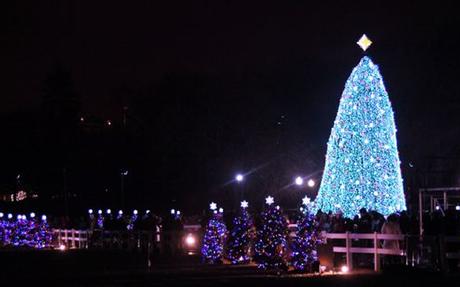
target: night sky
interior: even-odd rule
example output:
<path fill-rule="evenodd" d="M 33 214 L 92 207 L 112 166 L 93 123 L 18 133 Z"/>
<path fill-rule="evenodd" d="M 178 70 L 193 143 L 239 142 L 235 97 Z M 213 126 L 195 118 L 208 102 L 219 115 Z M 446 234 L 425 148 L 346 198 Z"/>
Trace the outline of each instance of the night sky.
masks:
<path fill-rule="evenodd" d="M 326 145 L 346 79 L 363 54 L 356 42 L 364 32 L 374 42 L 367 54 L 379 65 L 394 109 L 403 174 L 409 198 L 419 186 L 447 186 L 459 184 L 460 174 L 460 127 L 458 117 L 460 106 L 458 78 L 460 71 L 458 16 L 452 4 L 422 4 L 415 0 L 396 4 L 373 1 L 336 1 L 329 5 L 324 1 L 285 1 L 235 4 L 231 1 L 132 1 L 49 1 L 29 1 L 36 3 L 13 4 L 4 11 L 1 45 L 1 95 L 0 116 L 2 128 L 0 178 L 0 194 L 20 188 L 38 192 L 42 208 L 62 212 L 63 193 L 70 197 L 70 208 L 74 213 L 92 207 L 112 207 L 120 203 L 120 170 L 129 170 L 124 182 L 127 207 L 151 207 L 161 212 L 173 207 L 194 213 L 206 208 L 211 199 L 231 208 L 235 193 L 244 191 L 253 206 L 260 206 L 264 196 L 270 193 L 287 207 L 294 207 L 305 193 L 314 195 L 316 190 L 300 190 L 289 185 L 296 175 L 310 175 L 320 181 Z M 237 172 L 248 173 L 243 187 L 231 181 Z"/>

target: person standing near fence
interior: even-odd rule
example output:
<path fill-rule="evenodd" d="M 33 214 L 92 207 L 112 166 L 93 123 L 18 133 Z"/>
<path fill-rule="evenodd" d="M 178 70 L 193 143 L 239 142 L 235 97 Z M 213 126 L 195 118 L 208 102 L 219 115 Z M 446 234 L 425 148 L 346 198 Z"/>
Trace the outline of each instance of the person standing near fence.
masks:
<path fill-rule="evenodd" d="M 400 235 L 402 234 L 397 215 L 396 214 L 392 214 L 388 216 L 387 220 L 383 225 L 381 231 L 382 234 Z M 383 244 L 383 248 L 386 249 L 400 250 L 400 247 L 399 240 L 384 240 Z M 400 258 L 400 256 L 394 255 L 385 255 L 384 260 L 385 264 L 397 264 L 401 263 Z"/>

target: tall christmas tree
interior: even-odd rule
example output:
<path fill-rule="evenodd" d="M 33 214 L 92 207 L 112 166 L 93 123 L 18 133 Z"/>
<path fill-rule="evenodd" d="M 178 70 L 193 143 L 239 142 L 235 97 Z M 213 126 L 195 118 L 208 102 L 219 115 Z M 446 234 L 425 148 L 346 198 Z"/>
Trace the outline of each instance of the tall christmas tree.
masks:
<path fill-rule="evenodd" d="M 328 143 L 324 170 L 321 184 L 315 204 L 316 208 L 325 211 L 334 211 L 341 210 L 346 217 L 354 217 L 362 207 L 379 212 L 384 215 L 388 215 L 394 212 L 406 209 L 396 137 L 396 131 L 393 112 L 378 66 L 373 63 L 369 57 L 364 56 L 352 72 L 346 83 L 340 102 L 338 111 Z M 364 50 L 372 43 L 364 34 L 358 43 Z"/>
<path fill-rule="evenodd" d="M 269 196 L 266 199 L 266 208 L 261 214 L 261 221 L 257 233 L 257 240 L 255 246 L 255 260 L 257 263 L 259 268 L 265 269 L 270 268 L 287 268 L 287 256 L 286 252 L 288 231 L 287 226 L 287 222 L 282 213 L 279 206 L 274 206 L 274 202 L 273 197 Z"/>
<path fill-rule="evenodd" d="M 224 249 L 227 231 L 225 223 L 223 221 L 223 209 L 221 208 L 217 212 L 217 207 L 215 203 L 211 203 L 210 208 L 213 212 L 205 230 L 201 252 L 203 262 L 213 264 L 217 263 L 221 263 L 224 255 Z"/>
<path fill-rule="evenodd" d="M 319 268 L 317 250 L 317 246 L 320 241 L 320 234 L 315 220 L 315 216 L 312 212 L 309 198 L 305 197 L 302 201 L 301 214 L 297 222 L 296 236 L 292 243 L 292 251 L 291 262 L 295 269 L 304 272 L 317 272 Z"/>
<path fill-rule="evenodd" d="M 251 235 L 252 221 L 249 214 L 247 210 L 248 206 L 248 202 L 244 200 L 241 204 L 241 213 L 233 219 L 233 225 L 232 230 L 230 233 L 228 243 L 228 258 L 231 260 L 232 264 L 244 264 L 250 262 Z"/>

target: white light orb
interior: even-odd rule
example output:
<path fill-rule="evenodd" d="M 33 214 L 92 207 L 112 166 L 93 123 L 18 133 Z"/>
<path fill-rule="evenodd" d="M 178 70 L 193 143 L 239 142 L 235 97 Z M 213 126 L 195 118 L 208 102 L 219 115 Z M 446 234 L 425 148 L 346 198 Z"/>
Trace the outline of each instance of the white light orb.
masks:
<path fill-rule="evenodd" d="M 299 186 L 303 185 L 303 183 L 304 181 L 302 177 L 299 176 L 295 178 L 295 184 Z"/>
<path fill-rule="evenodd" d="M 185 240 L 185 242 L 187 245 L 187 246 L 191 247 L 195 246 L 196 242 L 196 241 L 195 237 L 191 234 L 188 234 Z"/>
<path fill-rule="evenodd" d="M 310 187 L 314 187 L 316 183 L 315 182 L 313 179 L 309 179 L 307 183 L 308 186 Z"/>
<path fill-rule="evenodd" d="M 33 212 L 30 213 L 30 218 L 35 218 L 35 213 Z"/>
<path fill-rule="evenodd" d="M 242 182 L 244 180 L 244 176 L 241 174 L 237 174 L 235 178 L 237 182 Z"/>
<path fill-rule="evenodd" d="M 138 214 L 138 210 L 136 208 L 134 211 L 133 209 L 133 214 L 136 215 Z"/>
<path fill-rule="evenodd" d="M 460 211 L 460 205 L 456 205 L 455 210 Z"/>
<path fill-rule="evenodd" d="M 100 208 L 98 211 L 99 216 L 100 215 L 102 214 L 102 210 Z"/>
<path fill-rule="evenodd" d="M 223 208 L 219 208 L 219 213 L 223 213 L 224 209 Z"/>
<path fill-rule="evenodd" d="M 106 212 L 107 214 L 111 214 L 111 209 L 107 209 Z"/>
<path fill-rule="evenodd" d="M 123 211 L 121 210 L 119 210 L 118 213 L 119 215 L 123 215 Z"/>
<path fill-rule="evenodd" d="M 93 214 L 93 209 L 89 209 L 88 212 L 89 214 Z"/>
<path fill-rule="evenodd" d="M 66 246 L 64 244 L 60 244 L 62 245 L 59 245 L 59 250 L 61 251 L 65 251 L 66 250 Z"/>
<path fill-rule="evenodd" d="M 4 215 L 1 211 L 0 214 L 0 218 L 3 218 Z"/>
<path fill-rule="evenodd" d="M 7 215 L 8 219 L 12 219 L 13 215 L 10 213 Z"/>
<path fill-rule="evenodd" d="M 46 215 L 42 215 L 41 219 L 44 221 L 48 220 L 47 219 L 47 216 Z"/>
<path fill-rule="evenodd" d="M 181 213 L 178 209 L 176 212 L 176 215 L 180 215 Z"/>
<path fill-rule="evenodd" d="M 146 214 L 149 214 L 150 212 L 150 210 L 146 210 Z"/>
<path fill-rule="evenodd" d="M 170 212 L 170 214 L 174 215 L 175 213 L 175 209 L 171 209 Z"/>
<path fill-rule="evenodd" d="M 349 270 L 348 266 L 344 265 L 341 267 L 341 272 L 344 273 L 348 273 L 349 271 Z"/>

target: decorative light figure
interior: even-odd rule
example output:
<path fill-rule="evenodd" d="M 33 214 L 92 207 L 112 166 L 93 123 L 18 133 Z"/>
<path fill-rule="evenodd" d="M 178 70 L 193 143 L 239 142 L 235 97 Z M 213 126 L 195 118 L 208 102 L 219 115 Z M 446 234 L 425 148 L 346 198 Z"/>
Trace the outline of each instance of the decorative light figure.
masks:
<path fill-rule="evenodd" d="M 265 201 L 267 205 L 270 205 L 274 203 L 274 198 L 271 196 L 269 196 L 265 198 Z"/>
<path fill-rule="evenodd" d="M 372 41 L 364 34 L 363 34 L 357 43 L 361 48 L 364 52 L 365 51 L 369 48 L 372 43 Z"/>
<path fill-rule="evenodd" d="M 174 215 L 175 213 L 175 209 L 171 209 L 170 212 L 171 215 Z"/>
<path fill-rule="evenodd" d="M 107 209 L 106 213 L 109 214 L 111 214 L 111 209 Z"/>
<path fill-rule="evenodd" d="M 303 205 L 309 206 L 307 205 L 309 205 L 311 201 L 309 197 L 307 196 L 305 196 L 302 200 Z"/>
<path fill-rule="evenodd" d="M 88 212 L 90 215 L 93 214 L 93 209 L 89 209 Z"/>
<path fill-rule="evenodd" d="M 223 213 L 224 209 L 223 211 L 223 208 L 219 208 L 219 213 Z"/>
<path fill-rule="evenodd" d="M 35 213 L 33 212 L 30 213 L 30 218 L 35 218 Z"/>
<path fill-rule="evenodd" d="M 47 216 L 46 215 L 42 215 L 42 218 L 41 216 L 42 221 L 46 221 L 47 220 Z"/>
<path fill-rule="evenodd" d="M 245 199 L 244 201 L 242 201 L 240 205 L 242 209 L 243 208 L 244 209 L 248 208 L 248 203 Z"/>
<path fill-rule="evenodd" d="M 123 215 L 123 211 L 121 210 L 119 210 L 118 213 L 118 215 L 121 215 L 119 216 Z"/>
<path fill-rule="evenodd" d="M 213 202 L 211 202 L 210 205 L 210 210 L 214 210 L 213 211 L 217 209 L 217 204 Z"/>
<path fill-rule="evenodd" d="M 313 179 L 309 179 L 307 183 L 308 187 L 310 187 L 310 188 L 315 186 L 316 183 L 315 182 Z"/>
<path fill-rule="evenodd" d="M 100 215 L 102 214 L 102 210 L 100 208 L 98 211 L 99 216 Z"/>
<path fill-rule="evenodd" d="M 138 214 L 138 210 L 136 209 L 134 209 L 133 212 L 134 215 L 137 215 Z"/>
<path fill-rule="evenodd" d="M 13 216 L 10 212 L 7 216 L 8 219 L 12 219 Z"/>
<path fill-rule="evenodd" d="M 177 210 L 176 213 L 176 214 L 178 217 L 181 213 L 181 211 Z"/>

